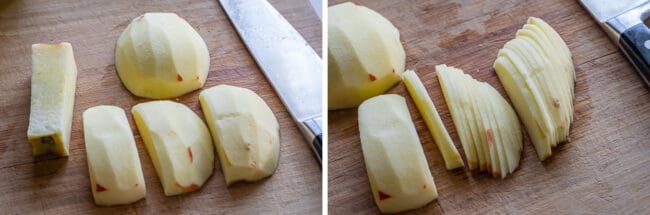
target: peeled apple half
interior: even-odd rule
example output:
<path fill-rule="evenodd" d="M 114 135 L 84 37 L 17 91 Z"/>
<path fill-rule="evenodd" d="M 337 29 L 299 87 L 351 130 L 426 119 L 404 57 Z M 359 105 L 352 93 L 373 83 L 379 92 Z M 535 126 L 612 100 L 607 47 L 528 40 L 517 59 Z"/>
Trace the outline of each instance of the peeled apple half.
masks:
<path fill-rule="evenodd" d="M 573 119 L 573 96 L 575 73 L 570 53 L 568 47 L 556 31 L 544 21 L 538 18 L 530 17 L 524 27 L 516 32 L 516 38 L 506 43 L 499 53 L 494 65 L 497 74 L 528 132 L 534 145 L 540 160 L 544 160 L 552 155 L 551 148 L 559 143 L 566 141 L 569 134 L 570 125 Z"/>
<path fill-rule="evenodd" d="M 421 207 L 437 198 L 437 190 L 421 145 L 410 115 L 404 98 L 398 95 L 391 94 L 377 96 L 367 100 L 359 106 L 359 125 L 361 144 L 368 176 L 375 202 L 382 213 L 395 213 Z"/>
<path fill-rule="evenodd" d="M 122 82 L 129 91 L 137 96 L 155 99 L 164 99 L 177 97 L 202 87 L 207 77 L 209 66 L 209 54 L 206 44 L 200 36 L 184 19 L 173 13 L 145 13 L 132 21 L 117 40 L 115 63 L 118 74 Z"/>
<path fill-rule="evenodd" d="M 199 98 L 219 156 L 227 185 L 240 181 L 256 181 L 273 174 L 277 167 L 280 149 L 279 126 L 277 119 L 266 103 L 253 91 L 243 88 L 225 85 L 219 85 L 201 92 Z"/>
<path fill-rule="evenodd" d="M 329 7 L 328 30 L 328 109 L 340 109 L 356 107 L 365 100 L 382 93 L 401 80 L 400 75 L 404 70 L 405 64 L 405 53 L 400 40 L 399 31 L 385 18 L 376 12 L 364 6 L 349 2 Z"/>
<path fill-rule="evenodd" d="M 504 178 L 508 174 L 514 172 L 518 166 L 523 147 L 521 130 L 516 113 L 503 97 L 493 87 L 486 83 L 477 81 L 459 69 L 438 64 L 436 71 L 455 126 L 458 133 L 468 161 L 470 170 L 478 169 L 482 171 L 486 170 L 494 176 Z"/>
<path fill-rule="evenodd" d="M 190 108 L 182 104 L 169 101 L 153 101 L 136 105 L 132 109 L 133 117 L 163 187 L 165 195 L 169 196 L 181 194 L 199 189 L 213 172 L 214 162 L 214 156 L 210 134 L 205 124 Z"/>

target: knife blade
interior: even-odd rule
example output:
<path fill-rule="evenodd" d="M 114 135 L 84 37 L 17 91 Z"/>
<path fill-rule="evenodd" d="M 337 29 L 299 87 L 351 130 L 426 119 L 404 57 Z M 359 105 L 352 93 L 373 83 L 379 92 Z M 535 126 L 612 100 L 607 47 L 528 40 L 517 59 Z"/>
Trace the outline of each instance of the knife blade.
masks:
<path fill-rule="evenodd" d="M 645 25 L 644 21 L 650 14 L 650 2 L 647 0 L 618 0 L 614 1 L 608 0 L 580 0 L 581 4 L 585 7 L 598 22 L 610 38 L 615 42 L 630 61 L 648 87 L 650 87 L 650 29 Z"/>
<path fill-rule="evenodd" d="M 303 135 L 307 139 L 319 162 L 321 162 L 322 146 L 322 63 L 320 58 L 304 39 L 272 5 L 265 0 L 219 0 L 221 5 L 251 54 L 296 122 Z"/>

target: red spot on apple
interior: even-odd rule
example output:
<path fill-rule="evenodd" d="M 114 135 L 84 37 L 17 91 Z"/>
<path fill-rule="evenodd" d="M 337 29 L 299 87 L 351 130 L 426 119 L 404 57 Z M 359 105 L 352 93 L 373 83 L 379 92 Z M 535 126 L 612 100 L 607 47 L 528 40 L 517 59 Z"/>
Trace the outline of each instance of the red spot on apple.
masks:
<path fill-rule="evenodd" d="M 353 4 L 357 6 L 361 6 L 361 4 L 357 2 L 352 2 Z"/>
<path fill-rule="evenodd" d="M 390 198 L 391 196 L 382 192 L 383 191 L 378 191 L 380 201 L 383 200 Z"/>
<path fill-rule="evenodd" d="M 192 147 L 188 147 L 187 149 L 191 164 L 192 162 L 193 164 L 193 154 L 191 148 Z"/>
<path fill-rule="evenodd" d="M 193 191 L 198 189 L 200 187 L 197 184 L 193 183 L 191 185 L 187 186 L 183 186 L 177 183 L 176 182 L 176 186 L 180 187 L 183 191 L 184 192 L 188 192 Z"/>
<path fill-rule="evenodd" d="M 373 74 L 369 73 L 369 77 L 370 81 L 375 81 L 376 79 L 376 78 Z"/>
<path fill-rule="evenodd" d="M 424 189 L 428 188 L 427 187 L 426 183 L 425 186 L 424 184 L 422 188 Z"/>
<path fill-rule="evenodd" d="M 177 81 L 180 81 L 178 82 L 183 81 L 183 79 L 181 75 L 179 74 L 177 74 Z"/>
<path fill-rule="evenodd" d="M 108 190 L 99 184 L 96 184 L 96 191 L 99 192 L 107 191 Z"/>
<path fill-rule="evenodd" d="M 491 148 L 493 145 L 494 139 L 492 129 L 487 129 L 486 132 L 486 137 L 488 145 Z"/>
<path fill-rule="evenodd" d="M 138 187 L 140 185 L 137 183 L 135 183 L 134 187 Z"/>

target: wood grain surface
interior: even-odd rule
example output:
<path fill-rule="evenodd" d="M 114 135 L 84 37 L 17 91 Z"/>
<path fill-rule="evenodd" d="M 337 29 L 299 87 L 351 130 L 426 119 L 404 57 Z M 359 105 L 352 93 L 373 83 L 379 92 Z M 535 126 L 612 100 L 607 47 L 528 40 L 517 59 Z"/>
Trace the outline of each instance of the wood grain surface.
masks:
<path fill-rule="evenodd" d="M 410 212 L 421 214 L 606 214 L 650 214 L 650 97 L 649 90 L 616 46 L 577 1 L 569 0 L 521 1 L 439 0 L 427 1 L 357 0 L 362 4 L 382 14 L 398 28 L 407 55 L 406 68 L 415 69 L 422 79 L 457 147 L 463 152 L 433 67 L 442 63 L 462 69 L 477 79 L 489 83 L 505 96 L 505 92 L 492 66 L 498 51 L 532 15 L 542 18 L 555 28 L 567 43 L 572 53 L 577 77 L 575 88 L 575 118 L 570 131 L 570 141 L 553 149 L 553 156 L 545 162 L 540 162 L 526 134 L 520 168 L 505 179 L 495 179 L 484 173 L 477 173 L 466 170 L 446 171 L 442 158 L 403 83 L 398 84 L 387 92 L 405 96 L 438 189 L 439 198 L 424 207 Z M 379 212 L 372 198 L 363 159 L 358 133 L 356 109 L 329 112 L 329 143 L 328 202 L 329 212 L 333 214 L 363 213 L 370 214 Z M 330 6 L 344 1 L 332 0 Z"/>
<path fill-rule="evenodd" d="M 297 127 L 246 49 L 224 12 L 216 0 L 144 1 L 116 0 L 93 1 L 71 0 L 52 1 L 46 0 L 1 0 L 0 5 L 0 178 L 0 214 L 251 214 L 270 213 L 319 214 L 322 208 L 322 174 L 319 165 Z M 218 159 L 215 164 L 215 171 L 200 190 L 180 196 L 166 197 L 130 113 L 131 106 L 149 100 L 133 96 L 122 85 L 116 73 L 114 63 L 115 41 L 131 20 L 146 12 L 174 12 L 188 21 L 204 39 L 209 49 L 211 63 L 209 76 L 203 89 L 220 84 L 227 84 L 249 88 L 259 94 L 269 105 L 280 123 L 281 141 L 280 163 L 273 177 L 254 183 L 239 183 L 226 188 Z M 82 111 L 97 105 L 115 105 L 125 109 L 135 136 L 147 187 L 146 199 L 130 205 L 114 207 L 95 207 L 90 189 L 82 127 Z M 31 43 L 66 41 L 72 43 L 78 69 L 78 79 L 69 159 L 49 156 L 34 158 L 26 136 L 29 116 L 31 69 Z M 308 41 L 318 54 L 322 52 L 321 22 L 306 0 L 273 0 L 272 3 Z M 203 118 L 197 90 L 175 100 L 187 105 Z"/>

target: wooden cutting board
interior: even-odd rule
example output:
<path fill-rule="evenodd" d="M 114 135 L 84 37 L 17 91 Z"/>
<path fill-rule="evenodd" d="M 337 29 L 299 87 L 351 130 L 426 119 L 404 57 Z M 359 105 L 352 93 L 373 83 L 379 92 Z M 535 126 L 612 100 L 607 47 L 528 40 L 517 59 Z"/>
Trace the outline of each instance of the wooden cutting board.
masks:
<path fill-rule="evenodd" d="M 193 214 L 288 213 L 309 214 L 320 213 L 322 206 L 322 175 L 320 166 L 285 108 L 247 51 L 227 17 L 216 0 L 146 1 L 115 0 L 111 1 L 50 0 L 1 0 L 0 5 L 0 155 L 0 214 Z M 210 51 L 210 73 L 203 89 L 220 84 L 227 84 L 249 88 L 259 94 L 269 105 L 280 123 L 281 141 L 280 163 L 273 177 L 254 183 L 240 183 L 226 187 L 219 161 L 215 162 L 215 171 L 199 191 L 178 196 L 166 197 L 130 113 L 131 106 L 150 100 L 133 96 L 122 85 L 116 73 L 114 63 L 114 49 L 117 38 L 132 19 L 146 12 L 174 12 L 188 21 L 204 39 Z M 85 109 L 98 105 L 115 105 L 125 109 L 135 136 L 147 187 L 146 199 L 130 205 L 114 207 L 95 207 L 90 189 L 82 127 L 82 114 Z M 26 135 L 29 115 L 31 71 L 31 43 L 66 41 L 72 43 L 78 68 L 77 92 L 74 110 L 70 156 L 66 158 L 46 157 L 33 158 Z M 301 0 L 270 1 L 307 40 L 317 53 L 321 53 L 321 22 L 307 1 Z M 174 100 L 187 105 L 203 118 L 198 99 L 198 90 Z"/>
<path fill-rule="evenodd" d="M 541 17 L 555 28 L 567 43 L 572 53 L 577 77 L 575 88 L 575 118 L 571 128 L 570 141 L 553 149 L 553 156 L 545 162 L 540 162 L 530 141 L 525 137 L 523 154 L 519 169 L 505 179 L 495 179 L 484 173 L 472 173 L 467 170 L 446 171 L 440 153 L 402 82 L 386 92 L 405 96 L 439 193 L 438 199 L 422 208 L 411 212 L 422 214 L 448 213 L 453 214 L 594 214 L 650 214 L 650 93 L 624 56 L 577 1 L 570 0 L 520 1 L 441 0 L 425 1 L 359 0 L 360 3 L 382 14 L 399 29 L 407 57 L 406 67 L 417 71 L 424 83 L 457 147 L 463 152 L 433 67 L 442 63 L 460 68 L 477 79 L 489 83 L 505 96 L 505 92 L 492 68 L 497 52 L 531 16 Z M 329 212 L 336 214 L 363 213 L 378 213 L 370 191 L 358 134 L 356 109 L 329 112 L 329 157 L 328 178 Z M 344 1 L 332 0 L 330 6 Z"/>

